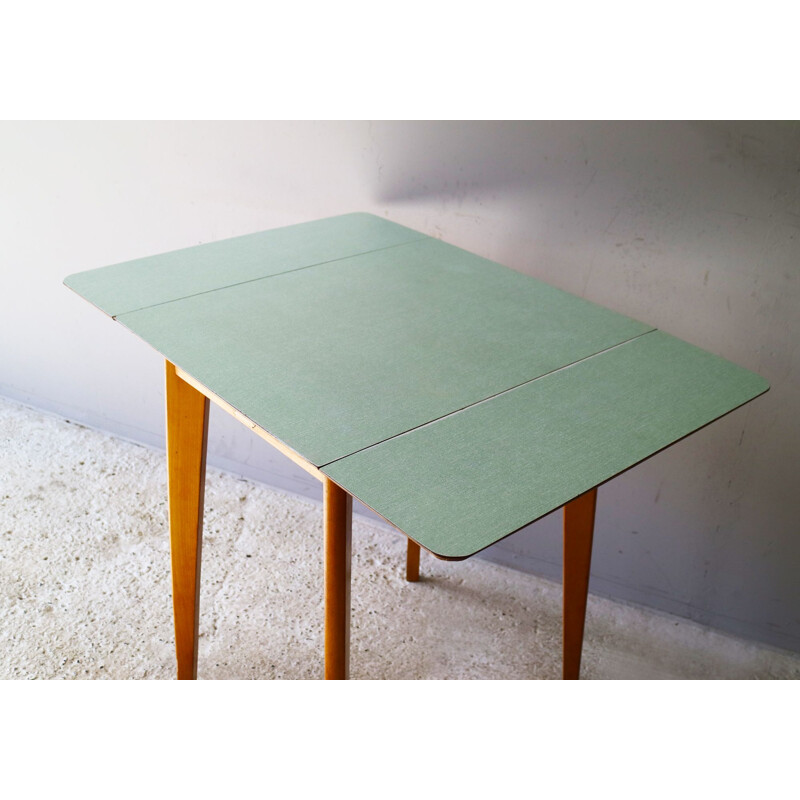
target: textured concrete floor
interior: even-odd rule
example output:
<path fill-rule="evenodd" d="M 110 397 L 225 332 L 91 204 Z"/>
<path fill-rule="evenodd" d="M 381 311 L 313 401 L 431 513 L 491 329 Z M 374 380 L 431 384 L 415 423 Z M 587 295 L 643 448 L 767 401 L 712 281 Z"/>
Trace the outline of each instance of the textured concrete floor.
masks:
<path fill-rule="evenodd" d="M 174 670 L 166 506 L 166 476 L 164 455 L 0 399 L 0 678 L 172 678 Z M 404 582 L 404 541 L 395 531 L 356 517 L 353 534 L 352 677 L 380 679 L 554 679 L 560 677 L 560 585 L 480 560 L 447 564 L 423 553 L 421 583 Z M 199 671 L 201 678 L 313 679 L 322 677 L 321 508 L 313 503 L 209 469 L 202 574 Z M 737 640 L 679 619 L 590 596 L 582 678 L 799 678 L 800 657 Z"/>

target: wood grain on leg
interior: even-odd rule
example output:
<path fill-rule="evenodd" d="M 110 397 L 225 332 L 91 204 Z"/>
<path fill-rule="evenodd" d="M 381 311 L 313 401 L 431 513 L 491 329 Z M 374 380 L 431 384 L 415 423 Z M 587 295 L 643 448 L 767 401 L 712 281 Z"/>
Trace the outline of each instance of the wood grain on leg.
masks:
<path fill-rule="evenodd" d="M 324 547 L 325 649 L 325 679 L 347 679 L 349 674 L 350 603 L 351 535 L 352 511 L 352 496 L 325 476 L 323 480 L 324 520 Z"/>
<path fill-rule="evenodd" d="M 202 529 L 209 403 L 207 398 L 179 377 L 172 363 L 166 361 L 166 413 L 169 515 L 174 615 L 178 679 L 195 679 L 197 675 L 197 650 Z"/>
<path fill-rule="evenodd" d="M 420 545 L 409 538 L 407 542 L 406 580 L 410 582 L 417 582 L 419 578 L 420 552 Z"/>
<path fill-rule="evenodd" d="M 564 505 L 563 597 L 563 679 L 579 679 L 590 570 L 597 490 L 594 488 Z"/>

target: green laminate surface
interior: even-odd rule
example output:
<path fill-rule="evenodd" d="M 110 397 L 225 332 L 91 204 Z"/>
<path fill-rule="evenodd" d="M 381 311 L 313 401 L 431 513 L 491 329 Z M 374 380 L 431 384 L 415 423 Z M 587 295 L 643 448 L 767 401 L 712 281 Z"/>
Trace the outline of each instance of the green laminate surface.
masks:
<path fill-rule="evenodd" d="M 119 321 L 224 400 L 319 467 L 644 333 L 652 328 L 453 246 L 427 237 L 417 241 L 219 289 L 117 316 Z"/>
<path fill-rule="evenodd" d="M 167 253 L 71 276 L 64 283 L 120 322 L 231 405 L 319 467 L 334 480 L 432 552 L 447 558 L 462 558 L 480 550 L 767 390 L 762 378 L 664 333 L 452 246 L 369 214 L 351 214 Z"/>
<path fill-rule="evenodd" d="M 662 449 L 767 390 L 769 385 L 759 376 L 659 331 L 652 332 L 401 436 L 325 466 L 323 472 L 432 552 L 448 558 L 462 558 L 477 552 Z"/>
<path fill-rule="evenodd" d="M 361 253 L 393 246 L 425 237 L 416 231 L 370 214 L 354 213 L 205 244 L 74 274 L 65 279 L 65 284 L 111 316 L 244 282 Z"/>

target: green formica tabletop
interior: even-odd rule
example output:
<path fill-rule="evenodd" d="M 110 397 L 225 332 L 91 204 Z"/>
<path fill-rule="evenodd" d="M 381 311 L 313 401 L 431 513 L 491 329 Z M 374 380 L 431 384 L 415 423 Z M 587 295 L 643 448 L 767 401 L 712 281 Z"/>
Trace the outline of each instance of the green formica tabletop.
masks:
<path fill-rule="evenodd" d="M 230 239 L 71 275 L 65 283 L 315 466 L 369 507 L 434 554 L 455 559 L 468 557 L 768 390 L 768 384 L 757 375 L 665 333 L 451 245 L 373 215 L 356 213 Z"/>
<path fill-rule="evenodd" d="M 768 390 L 760 376 L 658 330 L 447 243 L 370 214 L 354 213 L 193 247 L 72 275 L 64 283 L 160 352 L 169 361 L 429 551 L 447 560 L 469 557 Z"/>

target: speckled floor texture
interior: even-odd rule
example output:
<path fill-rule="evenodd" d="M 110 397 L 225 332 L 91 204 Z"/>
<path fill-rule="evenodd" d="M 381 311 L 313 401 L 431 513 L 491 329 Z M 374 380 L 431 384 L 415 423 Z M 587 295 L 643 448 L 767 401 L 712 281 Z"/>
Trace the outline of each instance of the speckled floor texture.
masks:
<path fill-rule="evenodd" d="M 164 455 L 0 398 L 0 679 L 172 679 L 174 671 Z M 556 679 L 560 677 L 561 607 L 560 585 L 478 559 L 449 564 L 422 553 L 422 581 L 411 585 L 404 580 L 405 539 L 387 527 L 356 516 L 353 529 L 351 676 L 355 679 Z M 202 569 L 199 669 L 200 679 L 320 679 L 322 674 L 322 559 L 321 506 L 209 468 Z M 799 678 L 800 657 L 730 638 L 686 621 L 590 596 L 581 676 L 588 679 Z"/>

